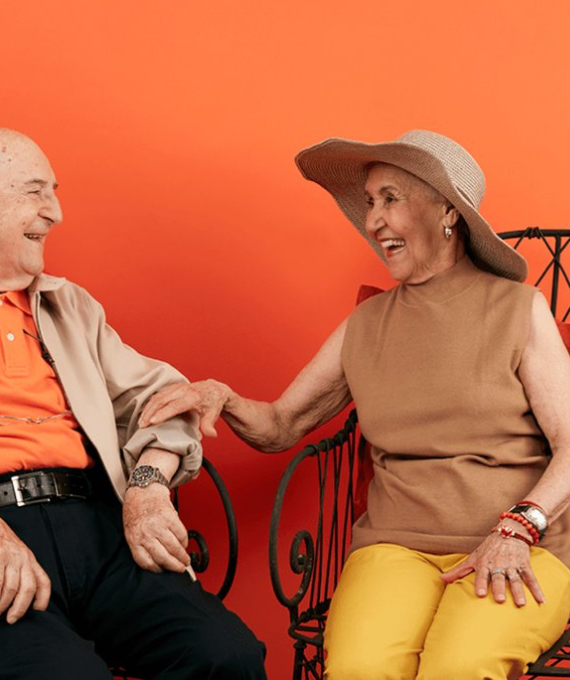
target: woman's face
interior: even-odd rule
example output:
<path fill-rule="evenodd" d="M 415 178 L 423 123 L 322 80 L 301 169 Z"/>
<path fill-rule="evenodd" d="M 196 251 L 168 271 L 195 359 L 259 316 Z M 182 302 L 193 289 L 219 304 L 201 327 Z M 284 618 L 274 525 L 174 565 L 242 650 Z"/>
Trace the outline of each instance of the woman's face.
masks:
<path fill-rule="evenodd" d="M 441 195 L 423 182 L 406 171 L 391 165 L 380 163 L 370 168 L 365 186 L 365 195 L 369 206 L 366 221 L 366 229 L 371 238 L 381 245 L 385 254 L 390 274 L 395 280 L 412 284 L 426 281 L 436 274 L 452 267 L 462 255 L 455 228 L 451 239 L 445 238 L 444 227 L 454 225 L 460 215 Z"/>

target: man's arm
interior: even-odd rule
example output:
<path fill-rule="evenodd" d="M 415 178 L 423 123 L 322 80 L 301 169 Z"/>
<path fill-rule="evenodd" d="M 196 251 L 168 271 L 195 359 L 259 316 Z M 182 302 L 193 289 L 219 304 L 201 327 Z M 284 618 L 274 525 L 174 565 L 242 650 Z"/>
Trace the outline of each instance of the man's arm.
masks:
<path fill-rule="evenodd" d="M 172 486 L 194 478 L 198 473 L 201 462 L 200 434 L 195 420 L 191 418 L 180 418 L 165 424 L 142 429 L 138 423 L 143 404 L 158 387 L 186 379 L 168 364 L 143 356 L 124 344 L 118 335 L 106 322 L 103 308 L 93 300 L 98 316 L 97 339 L 97 354 L 106 382 L 107 390 L 112 403 L 123 459 L 128 472 L 145 465 L 157 468 Z M 190 559 L 186 551 L 188 541 L 187 532 L 171 502 L 169 487 L 154 481 L 145 488 L 132 486 L 124 492 L 123 519 L 125 537 L 135 561 L 140 567 L 155 572 L 165 570 L 182 572 L 190 566 Z"/>
<path fill-rule="evenodd" d="M 97 355 L 106 383 L 107 391 L 112 404 L 123 460 L 129 474 L 138 463 L 139 458 L 148 447 L 176 453 L 178 463 L 172 479 L 173 486 L 183 483 L 197 476 L 201 464 L 202 452 L 200 441 L 201 437 L 195 417 L 173 419 L 167 423 L 141 428 L 138 421 L 144 405 L 150 396 L 158 389 L 188 381 L 181 373 L 166 363 L 142 355 L 124 343 L 114 329 L 107 324 L 103 308 L 91 296 L 87 296 L 93 308 L 92 318 L 97 318 Z"/>
<path fill-rule="evenodd" d="M 190 565 L 190 559 L 186 551 L 188 540 L 187 531 L 180 519 L 171 501 L 169 488 L 155 481 L 146 487 L 131 486 L 125 493 L 123 508 L 123 519 L 125 536 L 134 560 L 140 567 L 156 573 L 164 570 L 182 572 Z M 179 465 L 179 456 L 163 450 L 149 448 L 144 451 L 138 461 L 136 468 L 146 465 L 159 469 L 167 480 L 171 480 Z"/>

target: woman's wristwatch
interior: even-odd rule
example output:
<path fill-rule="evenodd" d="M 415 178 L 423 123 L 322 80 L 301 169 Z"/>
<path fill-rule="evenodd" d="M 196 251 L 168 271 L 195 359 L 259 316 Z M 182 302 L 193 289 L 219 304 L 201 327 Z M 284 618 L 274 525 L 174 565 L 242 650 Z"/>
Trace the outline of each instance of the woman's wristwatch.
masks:
<path fill-rule="evenodd" d="M 538 506 L 534 504 L 529 504 L 522 502 L 510 508 L 508 512 L 521 516 L 535 528 L 541 540 L 545 534 L 548 527 L 548 518 L 545 512 Z"/>

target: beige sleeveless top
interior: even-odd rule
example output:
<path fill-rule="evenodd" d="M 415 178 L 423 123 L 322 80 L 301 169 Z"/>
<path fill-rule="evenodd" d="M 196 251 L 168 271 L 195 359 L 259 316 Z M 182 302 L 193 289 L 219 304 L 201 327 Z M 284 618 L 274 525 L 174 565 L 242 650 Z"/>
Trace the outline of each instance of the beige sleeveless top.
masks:
<path fill-rule="evenodd" d="M 468 553 L 478 546 L 498 520 L 499 514 L 526 497 L 543 473 L 549 461 L 548 444 L 533 415 L 517 371 L 529 333 L 534 288 L 481 271 L 466 257 L 452 268 L 420 285 L 402 284 L 361 304 L 350 317 L 342 350 L 343 367 L 357 410 L 362 432 L 372 446 L 374 476 L 369 488 L 367 512 L 354 525 L 352 550 L 378 542 L 388 542 L 431 553 Z M 542 544 L 570 566 L 569 513 L 554 522 Z"/>

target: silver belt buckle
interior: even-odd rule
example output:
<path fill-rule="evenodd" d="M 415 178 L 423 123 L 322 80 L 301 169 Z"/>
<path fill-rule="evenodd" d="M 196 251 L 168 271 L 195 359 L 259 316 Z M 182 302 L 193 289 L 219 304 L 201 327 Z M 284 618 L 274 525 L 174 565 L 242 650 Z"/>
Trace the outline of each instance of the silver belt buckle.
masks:
<path fill-rule="evenodd" d="M 25 506 L 26 502 L 24 501 L 23 494 L 22 490 L 18 483 L 20 478 L 19 474 L 14 476 L 12 476 L 10 480 L 12 484 L 16 500 L 16 505 L 19 507 Z"/>
<path fill-rule="evenodd" d="M 16 505 L 19 507 L 46 502 L 50 501 L 50 498 L 35 498 L 26 500 L 23 495 L 23 491 L 19 485 L 19 481 L 21 478 L 34 477 L 34 473 L 30 473 L 28 474 L 20 475 L 16 475 L 12 476 L 10 480 L 12 484 L 16 500 Z"/>

